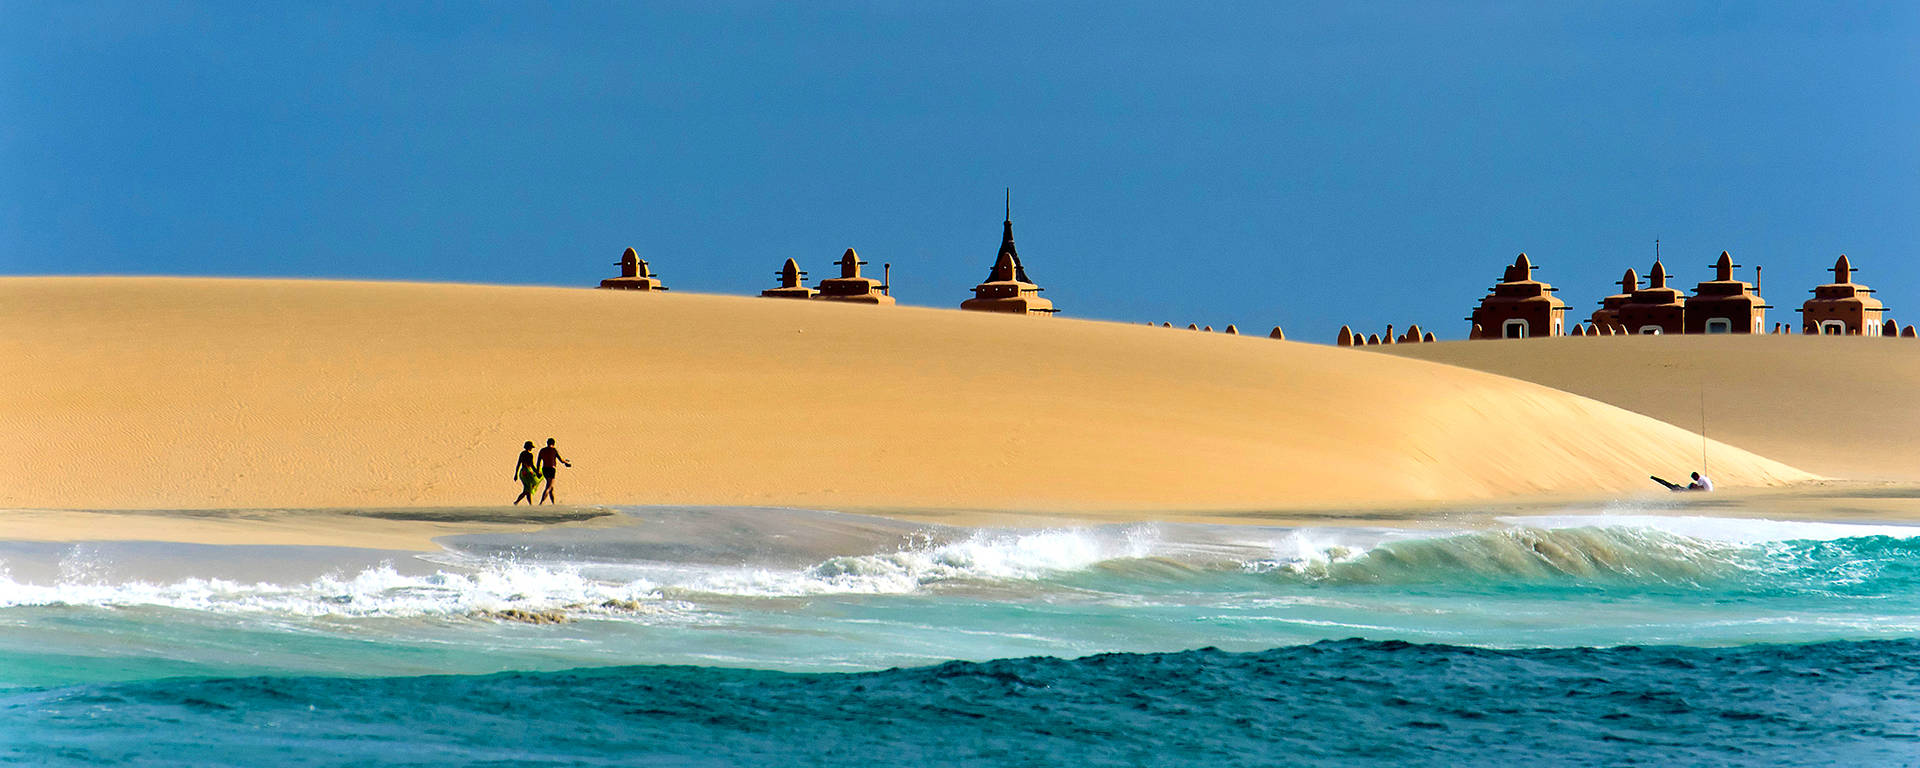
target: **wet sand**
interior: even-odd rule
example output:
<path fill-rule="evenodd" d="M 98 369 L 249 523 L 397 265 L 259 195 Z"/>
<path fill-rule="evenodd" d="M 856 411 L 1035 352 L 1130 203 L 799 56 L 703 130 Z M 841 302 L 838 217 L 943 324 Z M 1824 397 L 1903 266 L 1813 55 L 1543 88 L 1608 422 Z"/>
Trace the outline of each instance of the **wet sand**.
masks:
<path fill-rule="evenodd" d="M 536 509 L 521 507 L 451 508 L 135 510 L 0 510 L 0 541 L 148 541 L 219 545 L 254 545 L 348 547 L 387 550 L 437 551 L 436 537 L 485 533 L 524 533 L 555 527 L 596 527 L 618 522 L 618 513 L 609 509 L 549 506 Z"/>
<path fill-rule="evenodd" d="M 338 547 L 431 552 L 440 550 L 445 536 L 471 537 L 548 531 L 589 548 L 597 530 L 644 525 L 657 529 L 642 536 L 679 546 L 706 541 L 761 548 L 800 547 L 822 551 L 850 546 L 859 551 L 928 529 L 1010 528 L 1017 529 L 1064 528 L 1130 523 L 1426 529 L 1477 529 L 1503 526 L 1502 518 L 1565 514 L 1668 515 L 1850 523 L 1920 524 L 1920 483 L 1821 482 L 1789 488 L 1722 491 L 1708 494 L 1660 492 L 1597 496 L 1549 496 L 1445 504 L 1178 511 L 1130 510 L 1067 513 L 945 509 L 849 508 L 827 511 L 729 507 L 495 507 L 284 510 L 139 510 L 135 511 L 1 510 L 0 541 L 147 541 L 197 544 Z M 756 519 L 794 520 L 815 519 L 806 542 L 790 540 L 793 533 L 784 529 L 779 539 L 752 545 Z M 709 530 L 700 528 L 716 516 L 741 522 Z"/>

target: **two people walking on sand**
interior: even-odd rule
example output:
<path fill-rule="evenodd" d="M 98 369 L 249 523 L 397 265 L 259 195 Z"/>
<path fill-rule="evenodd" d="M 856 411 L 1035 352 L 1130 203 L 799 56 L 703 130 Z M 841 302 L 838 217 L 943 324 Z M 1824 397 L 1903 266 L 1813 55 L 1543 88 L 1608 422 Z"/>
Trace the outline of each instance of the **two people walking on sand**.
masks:
<path fill-rule="evenodd" d="M 530 505 L 536 504 L 532 494 L 541 481 L 545 479 L 545 488 L 538 503 L 557 503 L 552 492 L 558 464 L 571 468 L 571 463 L 562 457 L 555 447 L 555 439 L 549 438 L 536 457 L 534 453 L 534 443 L 528 440 L 519 456 L 514 476 L 523 483 L 523 491 L 512 503 L 517 506 L 521 499 L 526 499 Z"/>

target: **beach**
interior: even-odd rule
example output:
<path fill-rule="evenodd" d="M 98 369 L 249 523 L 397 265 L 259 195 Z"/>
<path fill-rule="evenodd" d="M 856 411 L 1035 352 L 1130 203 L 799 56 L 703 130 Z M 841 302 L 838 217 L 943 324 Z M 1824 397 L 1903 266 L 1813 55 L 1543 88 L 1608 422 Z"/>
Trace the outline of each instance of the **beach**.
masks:
<path fill-rule="evenodd" d="M 655 759 L 752 763 L 917 745 L 914 760 L 1004 765 L 1010 738 L 1087 764 L 1152 762 L 1170 744 L 1221 765 L 1258 764 L 1281 748 L 1297 764 L 1338 765 L 1384 753 L 1411 765 L 1569 754 L 1637 738 L 1649 753 L 1696 763 L 1820 744 L 1824 753 L 1872 763 L 1898 754 L 1920 721 L 1883 715 L 1908 693 L 1882 661 L 1916 657 L 1920 479 L 1896 460 L 1911 413 L 1881 389 L 1911 372 L 1898 341 L 1706 338 L 1479 341 L 1354 349 L 1118 323 L 716 296 L 442 284 L 135 278 L 0 278 L 1 370 L 0 421 L 14 437 L 0 461 L 48 470 L 0 490 L 0 714 L 43 737 L 0 755 L 56 764 L 257 763 L 307 749 L 359 764 Z M 513 455 L 550 437 L 573 466 L 559 469 L 556 505 L 511 505 Z M 1669 494 L 1647 477 L 1683 478 L 1704 461 L 1719 491 Z M 1700 435 L 1698 379 L 1721 375 Z M 1831 370 L 1874 366 L 1881 378 L 1836 385 Z M 1142 726 L 1117 736 L 1086 724 L 1132 721 Z M 1311 720 L 1343 712 L 1338 738 Z"/>
<path fill-rule="evenodd" d="M 10 386 L 0 393 L 0 421 L 14 437 L 0 452 L 7 465 L 58 467 L 0 490 L 0 507 L 42 509 L 441 507 L 504 504 L 519 491 L 509 471 L 521 443 L 552 438 L 576 467 L 561 470 L 556 499 L 569 504 L 769 505 L 858 510 L 998 511 L 1148 516 L 1642 492 L 1649 474 L 1682 475 L 1701 461 L 1702 441 L 1690 428 L 1529 382 L 1365 351 L 1114 323 L 735 297 L 469 285 L 145 278 L 0 278 L 0 354 Z M 1821 473 L 1716 440 L 1708 444 L 1715 480 L 1726 488 L 1778 486 L 1814 480 Z"/>
<path fill-rule="evenodd" d="M 1916 58 L 1920 5 L 1776 3 L 161 3 L 0 2 L 0 683 L 0 767 L 1103 768 L 1805 767 L 1920 765 L 1920 312 Z"/>

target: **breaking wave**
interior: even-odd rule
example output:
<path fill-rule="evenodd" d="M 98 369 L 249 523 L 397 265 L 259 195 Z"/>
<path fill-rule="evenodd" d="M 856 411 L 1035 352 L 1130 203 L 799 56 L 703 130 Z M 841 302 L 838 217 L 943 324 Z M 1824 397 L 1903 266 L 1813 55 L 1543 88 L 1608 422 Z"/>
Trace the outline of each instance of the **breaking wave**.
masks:
<path fill-rule="evenodd" d="M 442 570 L 418 575 L 401 573 L 388 564 L 295 584 L 192 578 L 160 583 L 135 580 L 106 584 L 85 573 L 67 571 L 51 584 L 17 581 L 0 572 L 0 606 L 154 606 L 201 611 L 354 617 L 437 617 L 517 611 L 558 611 L 589 615 L 610 606 L 630 612 L 661 609 L 716 596 L 776 598 L 816 595 L 900 595 L 954 588 L 994 587 L 1037 590 L 1094 586 L 1103 591 L 1316 586 L 1422 585 L 1480 590 L 1548 586 L 1858 593 L 1905 588 L 1919 581 L 1920 546 L 1910 529 L 1771 523 L 1766 535 L 1754 535 L 1752 521 L 1661 520 L 1660 527 L 1572 519 L 1524 520 L 1507 528 L 1414 538 L 1407 534 L 1293 531 L 1269 538 L 1199 544 L 1179 539 L 1152 525 L 1020 532 L 980 531 L 950 542 L 917 541 L 891 552 L 833 557 L 804 568 L 643 563 L 605 563 L 448 557 Z"/>
<path fill-rule="evenodd" d="M 1518 527 L 1437 538 L 1390 542 L 1360 552 L 1337 546 L 1304 558 L 1252 564 L 1251 568 L 1320 582 L 1410 584 L 1444 581 L 1478 583 L 1563 581 L 1626 582 L 1669 584 L 1694 584 L 1739 575 L 1757 566 L 1748 547 L 1636 528 L 1585 528 L 1551 529 Z"/>
<path fill-rule="evenodd" d="M 591 611 L 613 608 L 636 610 L 663 602 L 656 587 L 644 581 L 611 582 L 583 577 L 577 569 L 518 564 L 496 564 L 464 572 L 441 571 L 428 575 L 405 575 L 386 564 L 346 576 L 327 575 L 306 583 L 285 585 L 262 582 L 247 583 L 215 578 L 191 578 L 165 583 L 144 582 L 100 583 L 64 581 L 52 584 L 22 583 L 0 576 L 0 608 L 31 606 L 159 607 L 210 612 L 265 614 L 306 617 L 445 617 L 513 611 Z"/>
<path fill-rule="evenodd" d="M 1037 580 L 1090 568 L 1105 562 L 1148 557 L 1163 546 L 1152 526 L 1133 526 L 1114 531 L 1050 530 L 1025 533 L 977 533 L 963 540 L 940 544 L 924 543 L 889 553 L 835 557 L 800 571 L 754 570 L 711 575 L 674 585 L 687 591 L 754 596 L 789 596 L 838 593 L 903 594 L 944 582 L 1005 582 Z"/>

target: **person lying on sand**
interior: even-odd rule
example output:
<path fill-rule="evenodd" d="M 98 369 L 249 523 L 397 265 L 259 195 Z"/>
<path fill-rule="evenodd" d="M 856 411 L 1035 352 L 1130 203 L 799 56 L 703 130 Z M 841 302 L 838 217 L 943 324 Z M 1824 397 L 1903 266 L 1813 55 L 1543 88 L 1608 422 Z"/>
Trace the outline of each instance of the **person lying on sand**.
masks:
<path fill-rule="evenodd" d="M 1697 471 L 1691 474 L 1692 483 L 1684 486 L 1665 480 L 1657 476 L 1649 476 L 1656 482 L 1673 492 L 1685 492 L 1694 491 L 1709 492 L 1713 490 L 1713 485 L 1711 480 Z"/>
<path fill-rule="evenodd" d="M 531 494 L 539 482 L 541 476 L 536 467 L 533 451 L 534 443 L 528 440 L 524 445 L 524 449 L 519 455 L 514 477 L 523 483 L 523 492 L 514 500 L 513 504 L 517 505 L 521 499 L 526 499 L 529 504 L 534 505 L 535 501 Z"/>
<path fill-rule="evenodd" d="M 556 504 L 553 493 L 553 486 L 557 470 L 555 462 L 571 468 L 571 463 L 560 456 L 555 446 L 554 438 L 548 438 L 546 447 L 540 450 L 538 458 L 542 474 L 546 482 L 546 487 L 541 498 L 542 503 L 552 502 Z"/>

